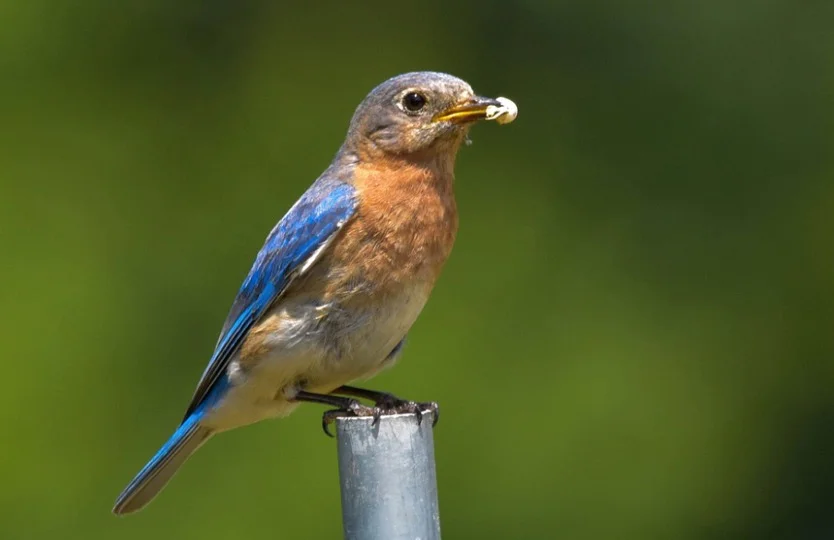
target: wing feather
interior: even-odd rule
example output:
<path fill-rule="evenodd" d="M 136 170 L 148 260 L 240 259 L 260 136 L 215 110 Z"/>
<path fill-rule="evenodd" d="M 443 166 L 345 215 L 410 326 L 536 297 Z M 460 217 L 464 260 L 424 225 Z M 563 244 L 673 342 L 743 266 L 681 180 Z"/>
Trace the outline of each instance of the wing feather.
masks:
<path fill-rule="evenodd" d="M 308 270 L 322 255 L 344 225 L 355 213 L 357 206 L 354 188 L 344 182 L 324 177 L 316 182 L 289 211 L 269 234 L 250 271 L 239 290 L 224 326 L 214 352 L 198 384 L 186 413 L 185 419 L 200 405 L 225 372 L 232 358 L 247 334 L 274 302 L 278 300 L 294 279 Z"/>

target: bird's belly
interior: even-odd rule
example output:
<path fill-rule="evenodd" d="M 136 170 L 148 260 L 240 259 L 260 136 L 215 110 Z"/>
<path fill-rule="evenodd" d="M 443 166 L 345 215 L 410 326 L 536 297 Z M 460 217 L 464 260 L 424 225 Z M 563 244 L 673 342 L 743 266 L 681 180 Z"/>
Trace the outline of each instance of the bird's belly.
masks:
<path fill-rule="evenodd" d="M 410 329 L 425 305 L 429 292 L 429 287 L 414 286 L 386 296 L 386 301 L 377 304 L 361 303 L 348 304 L 333 314 L 333 325 L 339 335 L 333 342 L 336 346 L 308 374 L 308 384 L 311 391 L 327 392 L 350 381 L 371 377 L 385 366 L 385 361 Z"/>
<path fill-rule="evenodd" d="M 318 393 L 327 393 L 354 380 L 371 377 L 385 366 L 385 361 L 413 324 L 426 302 L 430 288 L 415 286 L 385 295 L 385 302 L 377 303 L 354 298 L 342 303 L 325 303 L 307 298 L 299 299 L 285 298 L 255 327 L 228 370 L 230 389 L 206 421 L 215 429 L 224 430 L 265 419 L 289 414 L 298 404 L 290 400 L 298 389 Z"/>

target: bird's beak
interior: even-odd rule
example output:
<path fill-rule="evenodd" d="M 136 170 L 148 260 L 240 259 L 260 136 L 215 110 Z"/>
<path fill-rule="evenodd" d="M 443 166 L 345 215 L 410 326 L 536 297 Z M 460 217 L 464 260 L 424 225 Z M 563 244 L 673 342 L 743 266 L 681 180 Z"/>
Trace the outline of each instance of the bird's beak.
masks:
<path fill-rule="evenodd" d="M 508 123 L 515 119 L 517 112 L 517 108 L 513 102 L 506 98 L 494 98 L 475 97 L 465 102 L 455 105 L 437 114 L 433 118 L 434 122 L 446 121 L 458 124 L 470 123 L 479 120 L 496 120 L 500 123 Z"/>

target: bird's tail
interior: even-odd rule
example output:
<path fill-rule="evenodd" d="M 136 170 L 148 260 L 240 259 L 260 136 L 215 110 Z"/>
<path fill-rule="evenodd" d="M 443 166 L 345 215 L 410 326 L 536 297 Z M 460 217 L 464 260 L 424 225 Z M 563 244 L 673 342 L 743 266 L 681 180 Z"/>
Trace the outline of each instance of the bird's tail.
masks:
<path fill-rule="evenodd" d="M 118 515 L 131 513 L 140 510 L 152 500 L 165 486 L 181 466 L 213 433 L 209 428 L 200 425 L 199 421 L 203 415 L 201 410 L 197 410 L 185 420 L 170 438 L 128 485 L 119 496 L 112 511 Z"/>

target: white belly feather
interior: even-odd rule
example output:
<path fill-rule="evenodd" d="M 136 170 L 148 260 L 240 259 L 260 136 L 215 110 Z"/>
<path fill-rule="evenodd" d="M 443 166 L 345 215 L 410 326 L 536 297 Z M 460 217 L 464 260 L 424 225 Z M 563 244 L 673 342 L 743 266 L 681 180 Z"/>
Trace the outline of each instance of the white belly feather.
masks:
<path fill-rule="evenodd" d="M 299 389 L 325 394 L 340 386 L 355 380 L 369 378 L 385 366 L 385 361 L 413 324 L 427 301 L 430 287 L 414 286 L 390 296 L 381 304 L 349 302 L 344 305 L 322 304 L 308 299 L 283 298 L 267 316 L 277 318 L 277 323 L 263 341 L 265 352 L 251 365 L 243 367 L 237 357 L 232 360 L 228 372 L 232 387 L 204 422 L 219 431 L 290 413 L 298 405 L 290 400 Z"/>

